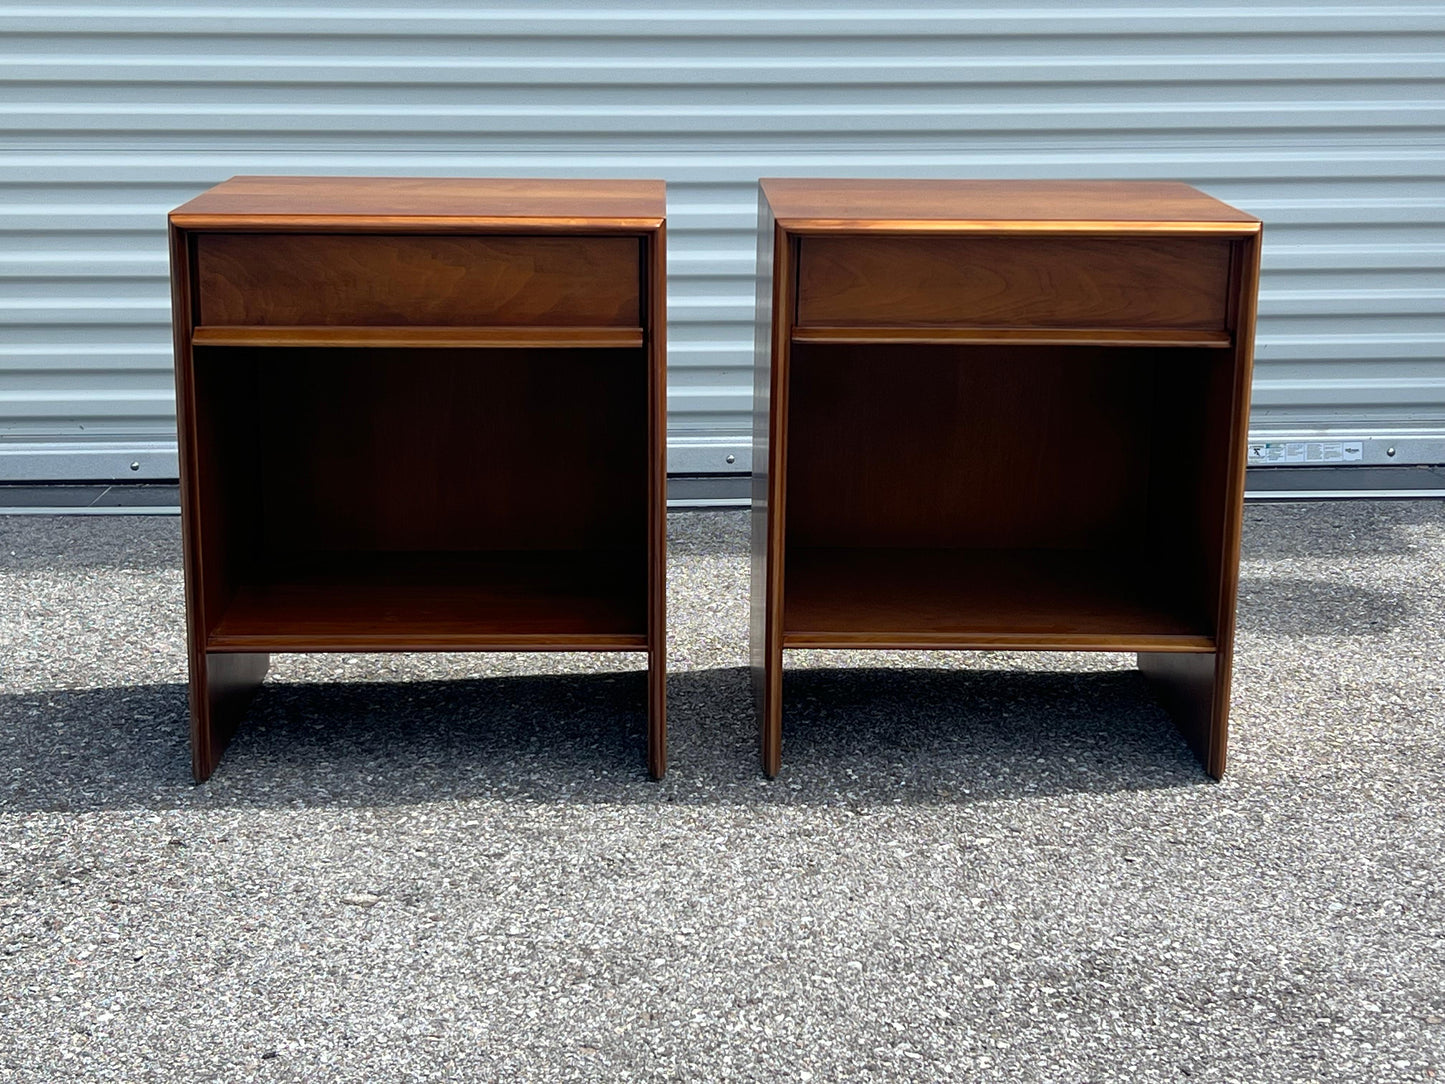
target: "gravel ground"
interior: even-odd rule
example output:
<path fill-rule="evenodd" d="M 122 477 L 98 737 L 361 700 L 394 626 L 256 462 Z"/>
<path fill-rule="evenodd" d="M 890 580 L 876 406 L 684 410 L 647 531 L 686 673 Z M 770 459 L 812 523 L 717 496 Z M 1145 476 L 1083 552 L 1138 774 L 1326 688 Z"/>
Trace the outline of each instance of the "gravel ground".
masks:
<path fill-rule="evenodd" d="M 640 656 L 282 656 L 215 777 L 203 787 L 189 782 L 177 521 L 155 518 L 0 518 L 0 1081 L 566 1080 L 1431 1081 L 1445 1066 L 1445 503 L 1252 506 L 1248 511 L 1229 776 L 1209 782 L 1122 656 L 1051 654 L 791 654 L 782 776 L 760 777 L 746 681 L 746 521 L 743 513 L 684 513 L 671 517 L 671 772 L 661 785 L 643 775 Z"/>

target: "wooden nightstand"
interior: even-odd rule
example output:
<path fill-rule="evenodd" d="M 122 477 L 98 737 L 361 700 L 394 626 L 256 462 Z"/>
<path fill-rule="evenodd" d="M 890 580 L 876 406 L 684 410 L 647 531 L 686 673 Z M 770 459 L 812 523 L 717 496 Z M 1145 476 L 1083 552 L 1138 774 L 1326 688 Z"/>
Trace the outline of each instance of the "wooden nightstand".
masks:
<path fill-rule="evenodd" d="M 660 182 L 608 181 L 242 177 L 225 182 L 172 212 L 170 222 L 194 775 L 210 776 L 273 652 L 521 650 L 646 651 L 649 667 L 647 764 L 654 778 L 665 772 L 664 580 L 665 424 L 664 185 Z"/>
<path fill-rule="evenodd" d="M 1260 234 L 1260 221 L 1179 183 L 790 180 L 762 181 L 754 435 L 752 663 L 766 774 L 780 769 L 782 653 L 785 648 L 1133 651 L 1211 776 L 1224 771 Z"/>

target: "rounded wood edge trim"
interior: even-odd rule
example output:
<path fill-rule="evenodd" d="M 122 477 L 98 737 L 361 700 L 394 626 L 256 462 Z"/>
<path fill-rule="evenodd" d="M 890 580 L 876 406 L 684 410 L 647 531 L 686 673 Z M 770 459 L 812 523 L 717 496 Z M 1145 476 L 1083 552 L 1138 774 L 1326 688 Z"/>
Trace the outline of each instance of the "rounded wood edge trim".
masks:
<path fill-rule="evenodd" d="M 171 212 L 169 222 L 179 229 L 207 232 L 295 232 L 396 233 L 532 233 L 561 232 L 571 234 L 648 234 L 663 227 L 666 218 L 551 218 L 479 216 L 475 217 L 408 215 L 373 215 L 197 214 Z"/>

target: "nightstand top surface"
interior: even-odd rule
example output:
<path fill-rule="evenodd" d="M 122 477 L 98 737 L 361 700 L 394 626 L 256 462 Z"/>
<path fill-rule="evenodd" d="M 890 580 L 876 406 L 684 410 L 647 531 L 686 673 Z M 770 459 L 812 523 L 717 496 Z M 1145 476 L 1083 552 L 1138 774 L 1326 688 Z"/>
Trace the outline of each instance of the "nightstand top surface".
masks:
<path fill-rule="evenodd" d="M 1149 181 L 820 179 L 774 178 L 759 182 L 776 220 L 786 228 L 819 229 L 969 229 L 1014 227 L 1024 229 L 1100 229 L 1115 224 L 1127 229 L 1195 227 L 1250 232 L 1258 228 L 1259 220 L 1182 183 Z"/>
<path fill-rule="evenodd" d="M 267 225 L 310 224 L 317 220 L 334 220 L 334 224 L 365 221 L 365 225 L 448 220 L 459 226 L 522 220 L 529 225 L 635 228 L 654 228 L 665 220 L 665 182 L 643 180 L 237 176 L 220 183 L 170 213 L 173 223 L 188 228 L 234 228 L 264 221 Z"/>

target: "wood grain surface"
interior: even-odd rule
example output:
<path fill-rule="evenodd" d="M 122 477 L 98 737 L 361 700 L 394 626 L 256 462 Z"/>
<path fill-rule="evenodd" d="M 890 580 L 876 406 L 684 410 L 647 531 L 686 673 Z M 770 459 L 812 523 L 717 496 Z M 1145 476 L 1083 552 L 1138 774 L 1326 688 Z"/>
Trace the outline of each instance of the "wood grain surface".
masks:
<path fill-rule="evenodd" d="M 1212 614 L 1197 609 L 1176 582 L 1168 561 L 1148 552 L 1128 549 L 935 549 L 867 547 L 799 549 L 788 549 L 788 578 L 785 594 L 784 647 L 842 647 L 1213 651 Z"/>
<path fill-rule="evenodd" d="M 765 774 L 781 766 L 783 647 L 1133 650 L 1212 776 L 1224 771 L 1260 222 L 1184 185 L 1154 182 L 823 180 L 762 181 L 754 437 L 752 668 Z"/>
<path fill-rule="evenodd" d="M 1154 351 L 1085 347 L 850 346 L 794 345 L 789 390 L 786 533 L 788 549 L 819 546 L 1097 548 L 1139 540 L 1145 532 L 1152 412 L 1193 408 L 1191 404 L 1155 401 L 1154 371 L 1161 357 Z M 1177 351 L 1161 364 L 1190 365 L 1196 352 Z"/>
<path fill-rule="evenodd" d="M 640 240 L 630 237 L 492 236 L 392 236 L 380 245 L 375 237 L 337 234 L 216 234 L 200 234 L 195 243 L 201 325 L 402 325 L 483 327 L 524 325 L 640 327 Z"/>
<path fill-rule="evenodd" d="M 462 347 L 517 348 L 597 348 L 642 347 L 645 339 L 642 328 L 519 326 L 476 327 L 470 326 L 445 327 L 380 325 L 376 326 L 281 326 L 225 325 L 196 327 L 192 337 L 194 346 L 416 347 L 440 349 Z"/>
<path fill-rule="evenodd" d="M 437 551 L 622 548 L 644 554 L 648 545 L 647 370 L 642 350 L 400 349 L 341 349 L 202 347 L 196 349 L 197 395 L 210 422 L 206 433 L 220 468 L 211 501 L 230 501 L 236 513 L 220 532 L 221 539 L 244 537 L 247 551 Z"/>
<path fill-rule="evenodd" d="M 172 221 L 185 229 L 262 229 L 292 231 L 310 228 L 396 232 L 427 226 L 472 232 L 500 226 L 514 230 L 523 223 L 530 228 L 554 227 L 569 233 L 655 229 L 665 220 L 665 187 L 662 181 L 619 179 L 549 179 L 237 176 L 212 188 L 171 212 Z"/>
<path fill-rule="evenodd" d="M 646 391 L 646 536 L 645 541 L 647 618 L 648 682 L 647 761 L 650 778 L 661 779 L 666 772 L 668 760 L 667 727 L 667 649 L 666 616 L 667 603 L 666 518 L 667 486 L 667 360 L 666 225 L 662 224 L 643 236 L 643 264 Z"/>
<path fill-rule="evenodd" d="M 760 756 L 764 773 L 772 779 L 781 768 L 782 728 L 783 551 L 786 495 L 785 463 L 789 358 L 793 325 L 793 244 L 773 220 L 766 198 L 760 192 L 755 327 L 751 517 L 750 680 L 755 712 L 759 722 Z"/>
<path fill-rule="evenodd" d="M 1224 329 L 1231 245 L 1221 238 L 1125 238 L 945 235 L 804 236 L 799 244 L 798 327 L 838 325 L 1013 327 L 1190 328 L 1218 331 Z"/>
<path fill-rule="evenodd" d="M 759 182 L 774 217 L 790 233 L 843 229 L 854 231 L 945 228 L 959 230 L 1066 233 L 1070 232 L 1201 231 L 1239 234 L 1258 230 L 1258 220 L 1183 183 L 1147 181 L 769 178 Z"/>
<path fill-rule="evenodd" d="M 662 182 L 363 178 L 236 178 L 172 212 L 170 222 L 194 771 L 198 781 L 211 775 L 273 651 L 530 650 L 639 650 L 649 655 L 647 768 L 657 778 L 666 770 L 665 599 L 665 213 Z"/>
<path fill-rule="evenodd" d="M 396 552 L 342 552 L 272 555 L 241 583 L 208 639 L 209 651 L 259 650 L 273 651 L 518 650 L 638 650 L 647 647 L 645 595 L 646 559 L 640 552 L 550 551 Z"/>
<path fill-rule="evenodd" d="M 903 325 L 794 327 L 791 337 L 794 344 L 871 344 L 1056 345 L 1177 346 L 1190 346 L 1224 350 L 1232 345 L 1232 335 L 1226 330 L 1218 330 L 1124 327 L 1066 326 L 1047 327 L 979 326 L 958 323 L 938 326 Z"/>

